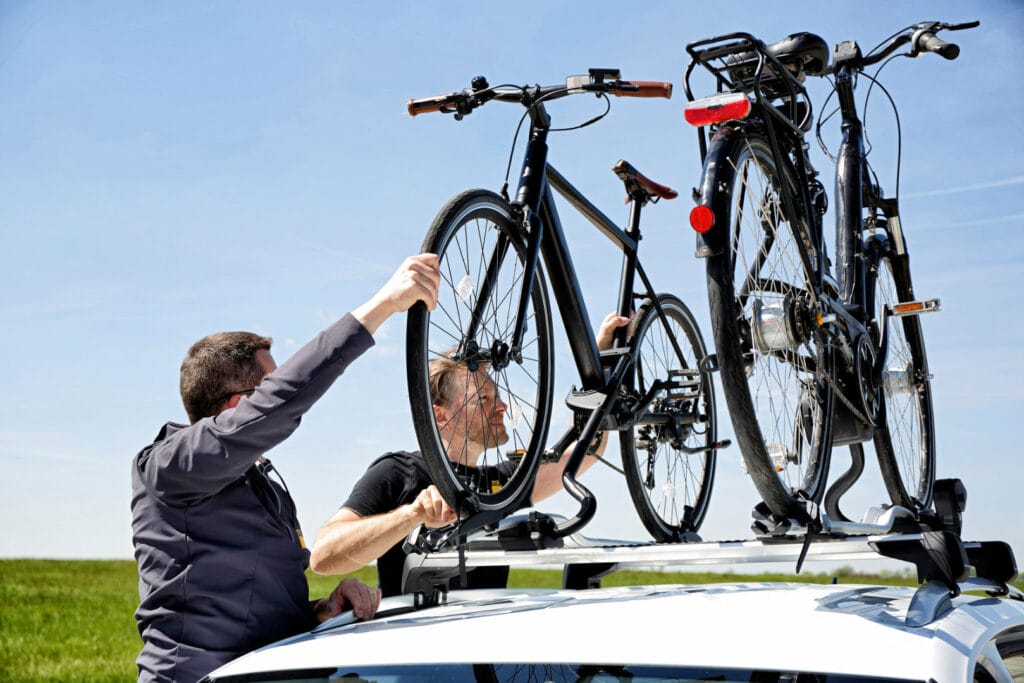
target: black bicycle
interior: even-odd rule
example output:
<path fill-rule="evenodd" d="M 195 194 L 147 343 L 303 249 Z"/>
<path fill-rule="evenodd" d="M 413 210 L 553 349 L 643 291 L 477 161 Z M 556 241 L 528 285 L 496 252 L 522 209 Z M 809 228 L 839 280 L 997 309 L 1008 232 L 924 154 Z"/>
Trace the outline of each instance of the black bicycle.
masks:
<path fill-rule="evenodd" d="M 671 83 L 623 81 L 615 69 L 590 69 L 590 73 L 553 86 L 491 86 L 479 76 L 468 90 L 408 102 L 409 114 L 439 111 L 459 119 L 490 101 L 517 103 L 527 109 L 519 123 L 529 120 L 528 140 L 515 197 L 507 197 L 508 173 L 501 194 L 476 188 L 456 196 L 439 212 L 423 244 L 423 251 L 439 254 L 443 279 L 438 306 L 431 312 L 418 305 L 408 315 L 407 347 L 408 387 L 417 436 L 432 477 L 445 499 L 461 514 L 463 529 L 480 528 L 516 510 L 528 500 L 541 461 L 558 456 L 576 441 L 561 481 L 581 504 L 579 514 L 543 532 L 558 538 L 580 529 L 595 513 L 593 494 L 576 480 L 579 465 L 602 431 L 618 431 L 624 472 L 635 507 L 647 529 L 659 540 L 679 540 L 698 529 L 707 511 L 715 466 L 716 430 L 713 384 L 700 366 L 708 353 L 694 317 L 679 297 L 655 291 L 638 258 L 641 210 L 647 203 L 675 197 L 675 191 L 648 179 L 623 160 L 612 169 L 624 183 L 631 205 L 628 227 L 620 229 L 547 162 L 549 133 L 556 132 L 545 104 L 568 95 L 592 94 L 605 101 L 603 112 L 575 129 L 598 121 L 610 110 L 609 96 L 670 97 Z M 552 193 L 553 188 L 625 254 L 615 312 L 634 317 L 629 328 L 616 329 L 611 350 L 599 352 Z M 453 360 L 473 372 L 484 367 L 504 408 L 503 424 L 484 426 L 494 434 L 476 438 L 478 453 L 448 452 L 444 430 L 449 423 L 473 423 L 479 416 L 461 413 L 438 425 L 431 392 L 431 367 Z M 572 427 L 549 449 L 545 450 L 551 411 L 554 354 L 549 292 L 554 294 L 581 382 L 566 398 L 574 416 Z"/>
<path fill-rule="evenodd" d="M 854 464 L 826 495 L 826 512 L 844 521 L 837 500 L 864 468 L 862 444 L 872 439 L 891 502 L 920 514 L 931 505 L 935 474 L 935 436 L 929 372 L 919 314 L 940 309 L 938 300 L 916 301 L 911 281 L 909 255 L 896 196 L 885 196 L 868 162 L 865 135 L 854 96 L 860 78 L 885 91 L 867 68 L 890 58 L 935 52 L 950 60 L 958 56 L 959 48 L 936 37 L 936 32 L 974 27 L 978 22 L 955 25 L 932 22 L 916 24 L 895 34 L 865 56 L 853 40 L 836 46 L 830 67 L 827 43 L 814 34 L 800 33 L 768 46 L 747 33 L 734 33 L 688 44 L 690 63 L 685 76 L 688 121 L 699 128 L 703 173 L 690 220 L 698 235 L 698 256 L 705 257 L 712 327 L 726 400 L 746 467 L 764 501 L 755 511 L 765 529 L 778 531 L 780 522 L 818 523 L 833 446 L 850 445 Z M 835 159 L 836 278 L 825 248 L 822 226 L 828 195 L 809 159 L 805 135 L 812 127 L 812 105 L 803 84 L 807 76 L 832 77 L 843 137 Z M 704 67 L 716 80 L 718 94 L 695 100 L 690 83 L 696 67 Z M 822 117 L 818 118 L 817 139 L 828 154 L 821 135 Z"/>

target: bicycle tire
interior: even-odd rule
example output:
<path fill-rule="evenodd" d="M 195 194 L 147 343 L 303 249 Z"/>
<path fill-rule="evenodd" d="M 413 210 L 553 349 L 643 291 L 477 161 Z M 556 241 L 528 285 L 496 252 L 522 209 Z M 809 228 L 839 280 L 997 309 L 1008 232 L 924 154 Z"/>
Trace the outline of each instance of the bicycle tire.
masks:
<path fill-rule="evenodd" d="M 915 316 L 889 320 L 886 358 L 880 390 L 883 396 L 881 415 L 874 433 L 874 444 L 883 480 L 892 503 L 915 511 L 928 509 L 932 501 L 936 466 L 934 424 L 930 380 L 920 319 Z M 872 268 L 874 321 L 878 322 L 883 306 L 914 300 L 907 259 L 883 249 Z"/>
<path fill-rule="evenodd" d="M 628 488 L 635 508 L 644 526 L 656 541 L 677 542 L 689 531 L 696 532 L 703 521 L 710 501 L 716 462 L 716 453 L 712 446 L 717 440 L 714 386 L 710 373 L 701 370 L 707 350 L 695 318 L 680 298 L 660 293 L 657 300 L 667 320 L 664 324 L 653 302 L 647 301 L 636 314 L 631 345 L 634 366 L 626 387 L 642 397 L 656 380 L 668 381 L 678 371 L 691 371 L 699 382 L 695 396 L 680 399 L 664 392 L 647 411 L 649 419 L 619 433 L 620 449 Z M 660 418 L 685 416 L 691 413 L 698 419 L 691 424 L 664 423 Z M 683 356 L 678 354 L 668 335 L 674 337 Z M 704 450 L 686 453 L 685 448 Z"/>
<path fill-rule="evenodd" d="M 474 463 L 478 474 L 496 466 L 508 479 L 503 482 L 492 476 L 483 481 L 453 461 L 461 456 L 447 449 L 435 416 L 429 376 L 431 363 L 443 356 L 464 357 L 468 342 L 474 341 L 498 360 L 504 343 L 510 341 L 523 282 L 524 235 L 508 203 L 495 193 L 484 190 L 469 190 L 453 198 L 442 208 L 429 230 L 421 250 L 438 254 L 442 279 L 436 308 L 430 312 L 420 303 L 411 309 L 407 318 L 407 367 L 409 395 L 415 429 L 426 465 L 443 498 L 463 518 L 482 510 L 507 515 L 526 500 L 532 490 L 550 419 L 553 377 L 553 345 L 547 287 L 539 267 L 535 273 L 527 316 L 527 332 L 518 358 L 513 352 L 485 367 L 505 406 L 501 430 L 490 424 L 486 429 L 507 434 L 508 440 L 502 443 L 500 436 L 487 436 L 481 444 L 483 451 Z M 500 255 L 491 270 L 496 284 L 488 297 L 480 297 L 494 255 Z M 479 326 L 471 341 L 466 334 L 476 306 L 481 312 Z M 446 424 L 465 425 L 472 421 L 468 408 Z M 461 407 L 472 404 L 468 392 Z"/>
<path fill-rule="evenodd" d="M 798 238 L 786 214 L 781 192 L 791 192 L 796 185 L 788 168 L 777 169 L 768 143 L 758 132 L 748 129 L 719 129 L 705 164 L 703 203 L 712 208 L 715 228 L 727 246 L 707 258 L 707 277 L 711 323 L 719 361 L 723 391 L 746 469 L 768 509 L 778 518 L 808 519 L 807 502 L 819 503 L 826 487 L 831 447 L 834 394 L 829 380 L 835 376 L 835 355 L 821 328 L 795 317 L 813 288 L 799 257 Z"/>

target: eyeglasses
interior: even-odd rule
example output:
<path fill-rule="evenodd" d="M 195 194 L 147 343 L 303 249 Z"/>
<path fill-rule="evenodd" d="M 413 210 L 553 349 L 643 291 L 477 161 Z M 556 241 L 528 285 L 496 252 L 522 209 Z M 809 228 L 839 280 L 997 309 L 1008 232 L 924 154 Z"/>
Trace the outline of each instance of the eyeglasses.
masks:
<path fill-rule="evenodd" d="M 236 395 L 242 395 L 246 396 L 251 395 L 255 392 L 255 388 L 250 389 L 235 391 L 231 392 L 221 397 L 217 400 L 216 405 L 219 405 L 227 401 Z"/>

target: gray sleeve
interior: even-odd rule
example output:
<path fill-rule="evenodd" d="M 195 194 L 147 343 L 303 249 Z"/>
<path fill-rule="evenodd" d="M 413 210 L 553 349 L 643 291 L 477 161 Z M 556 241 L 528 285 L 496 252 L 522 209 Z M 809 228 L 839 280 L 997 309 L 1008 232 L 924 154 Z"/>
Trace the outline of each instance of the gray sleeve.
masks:
<path fill-rule="evenodd" d="M 251 396 L 243 397 L 236 408 L 227 410 L 215 417 L 205 418 L 153 444 L 138 456 L 136 465 L 143 481 L 159 495 L 172 502 L 186 503 L 217 491 L 243 474 L 261 455 L 286 439 L 298 426 L 304 413 L 321 397 L 352 361 L 373 345 L 372 336 L 349 314 L 319 334 L 266 378 Z"/>

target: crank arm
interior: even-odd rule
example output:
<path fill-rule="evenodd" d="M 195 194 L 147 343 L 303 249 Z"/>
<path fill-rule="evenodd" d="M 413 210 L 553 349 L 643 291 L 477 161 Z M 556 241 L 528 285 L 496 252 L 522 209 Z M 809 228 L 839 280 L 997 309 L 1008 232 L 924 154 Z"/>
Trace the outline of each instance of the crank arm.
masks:
<path fill-rule="evenodd" d="M 724 439 L 712 443 L 705 447 L 689 447 L 681 444 L 674 449 L 689 455 L 698 455 L 717 450 L 726 448 L 731 446 L 731 440 Z"/>

